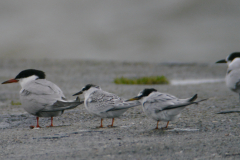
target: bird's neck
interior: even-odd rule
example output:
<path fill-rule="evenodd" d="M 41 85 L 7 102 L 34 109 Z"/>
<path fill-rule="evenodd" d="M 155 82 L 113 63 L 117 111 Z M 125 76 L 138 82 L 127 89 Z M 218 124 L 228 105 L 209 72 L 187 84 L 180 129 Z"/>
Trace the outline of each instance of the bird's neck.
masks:
<path fill-rule="evenodd" d="M 19 82 L 22 88 L 23 88 L 29 83 L 37 79 L 38 77 L 39 76 L 33 75 L 32 76 L 25 78 L 19 80 Z"/>
<path fill-rule="evenodd" d="M 240 67 L 240 58 L 235 58 L 232 62 L 228 62 L 228 70 L 230 70 L 239 69 Z"/>
<path fill-rule="evenodd" d="M 96 88 L 93 87 L 91 88 L 85 92 L 84 91 L 84 96 L 85 98 L 89 97 L 89 95 L 93 92 L 100 89 Z"/>

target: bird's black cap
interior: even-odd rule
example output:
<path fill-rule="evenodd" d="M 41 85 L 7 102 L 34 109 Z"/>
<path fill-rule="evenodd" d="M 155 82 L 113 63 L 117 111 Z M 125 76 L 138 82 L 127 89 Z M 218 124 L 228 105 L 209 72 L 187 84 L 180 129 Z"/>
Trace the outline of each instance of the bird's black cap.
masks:
<path fill-rule="evenodd" d="M 26 69 L 28 70 L 24 70 L 19 73 L 15 78 L 16 79 L 26 78 L 31 76 L 34 75 L 38 76 L 39 79 L 45 79 L 45 73 L 42 71 L 34 69 Z"/>

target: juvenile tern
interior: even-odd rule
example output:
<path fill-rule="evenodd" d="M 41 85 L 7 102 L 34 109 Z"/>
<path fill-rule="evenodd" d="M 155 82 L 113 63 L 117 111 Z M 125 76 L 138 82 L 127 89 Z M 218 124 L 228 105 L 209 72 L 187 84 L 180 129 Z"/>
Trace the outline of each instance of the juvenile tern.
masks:
<path fill-rule="evenodd" d="M 239 102 L 240 100 L 240 52 L 233 52 L 224 59 L 218 61 L 215 63 L 227 63 L 228 67 L 225 79 L 226 84 L 228 88 L 234 92 L 238 93 L 239 95 Z"/>
<path fill-rule="evenodd" d="M 166 128 L 168 127 L 169 121 L 172 121 L 180 117 L 180 112 L 187 106 L 193 104 L 197 104 L 202 101 L 207 100 L 205 99 L 201 100 L 197 102 L 193 102 L 197 99 L 197 94 L 190 98 L 184 99 L 179 99 L 176 97 L 172 95 L 158 92 L 156 89 L 152 88 L 142 90 L 136 97 L 127 100 L 127 101 L 131 101 L 138 100 L 142 103 L 143 110 L 147 116 L 157 121 L 157 124 L 156 129 L 158 129 L 158 125 L 159 121 L 166 121 L 167 123 Z"/>
<path fill-rule="evenodd" d="M 129 108 L 142 104 L 138 101 L 132 102 L 125 102 L 125 99 L 122 98 L 112 93 L 107 92 L 102 90 L 99 86 L 91 84 L 89 84 L 84 87 L 83 87 L 81 91 L 73 95 L 73 96 L 81 94 L 84 94 L 85 99 L 84 101 L 85 107 L 89 113 L 101 117 L 101 125 L 98 127 L 101 128 L 104 126 L 102 124 L 103 118 L 112 118 L 112 124 L 107 127 L 113 127 L 114 122 L 114 118 L 116 118 L 122 115 Z"/>
<path fill-rule="evenodd" d="M 53 117 L 63 114 L 64 110 L 71 109 L 72 109 L 83 103 L 83 101 L 80 102 L 80 100 L 77 96 L 77 99 L 72 101 L 68 101 L 59 87 L 53 83 L 45 79 L 45 74 L 43 71 L 32 69 L 28 69 L 22 71 L 13 79 L 8 80 L 2 83 L 2 84 L 19 82 L 22 88 L 20 91 L 20 98 L 23 108 L 29 113 L 37 117 L 37 123 L 36 128 L 40 128 L 39 123 L 39 117 L 51 117 L 51 124 L 49 127 L 53 127 Z M 29 127 L 34 128 L 34 125 Z"/>

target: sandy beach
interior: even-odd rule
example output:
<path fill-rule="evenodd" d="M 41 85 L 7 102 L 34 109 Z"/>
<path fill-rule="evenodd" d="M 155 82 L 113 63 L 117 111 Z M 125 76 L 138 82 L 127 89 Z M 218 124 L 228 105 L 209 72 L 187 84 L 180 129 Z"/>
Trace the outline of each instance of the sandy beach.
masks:
<path fill-rule="evenodd" d="M 227 88 L 224 82 L 194 84 L 182 85 L 117 85 L 113 83 L 114 78 L 123 76 L 128 77 L 136 77 L 156 75 L 165 75 L 169 80 L 208 79 L 223 79 L 225 75 L 226 69 L 225 65 L 194 63 L 139 63 L 104 61 L 59 60 L 34 60 L 0 59 L 0 81 L 2 82 L 15 77 L 21 70 L 32 68 L 43 70 L 46 74 L 46 78 L 59 86 L 67 98 L 74 99 L 71 95 L 77 92 L 85 85 L 89 83 L 100 85 L 102 89 L 116 94 L 125 98 L 131 98 L 144 88 L 155 88 L 161 92 L 169 93 L 181 98 L 187 98 L 192 96 L 197 93 L 199 99 L 209 98 L 208 100 L 196 105 L 189 106 L 184 109 L 180 118 L 176 121 L 170 122 L 169 126 L 170 130 L 154 130 L 157 122 L 145 116 L 140 105 L 130 109 L 121 117 L 116 119 L 114 128 L 95 129 L 100 123 L 100 118 L 89 115 L 83 104 L 72 110 L 67 111 L 61 116 L 53 118 L 55 127 L 49 128 L 45 127 L 50 124 L 50 118 L 40 118 L 40 125 L 44 128 L 38 129 L 30 129 L 29 125 L 35 125 L 36 121 L 35 117 L 25 112 L 19 103 L 19 96 L 20 84 L 11 84 L 1 85 L 0 93 L 0 137 L 0 159 L 59 159 L 137 159 L 193 159 L 197 160 L 206 159 L 240 159 L 239 143 L 240 128 L 239 115 L 236 113 L 221 115 L 215 113 L 225 110 L 239 109 L 239 102 L 238 95 Z M 106 126 L 111 123 L 111 119 L 104 119 L 103 124 Z M 158 124 L 163 127 L 167 123 L 161 122 Z"/>

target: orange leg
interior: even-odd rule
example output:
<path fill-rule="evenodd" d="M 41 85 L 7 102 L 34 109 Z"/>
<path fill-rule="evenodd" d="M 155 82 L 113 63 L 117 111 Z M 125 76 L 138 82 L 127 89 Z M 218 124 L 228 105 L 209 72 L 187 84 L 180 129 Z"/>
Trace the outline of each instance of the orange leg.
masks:
<path fill-rule="evenodd" d="M 157 121 L 157 125 L 155 129 L 158 129 L 158 125 L 159 121 Z"/>
<path fill-rule="evenodd" d="M 37 125 L 36 128 L 40 128 L 39 123 L 39 117 L 36 117 L 37 121 Z"/>
<path fill-rule="evenodd" d="M 109 127 L 113 127 L 114 122 L 114 118 L 112 118 L 112 124 L 110 125 L 107 126 Z"/>
<path fill-rule="evenodd" d="M 169 122 L 168 120 L 166 127 L 164 128 L 167 128 L 169 123 Z"/>
<path fill-rule="evenodd" d="M 37 123 L 36 127 L 34 126 L 30 126 L 31 129 L 36 128 L 41 128 L 39 125 L 39 117 L 36 117 Z"/>
<path fill-rule="evenodd" d="M 103 119 L 101 117 L 101 125 L 97 128 L 103 128 L 102 121 L 103 123 Z"/>
<path fill-rule="evenodd" d="M 53 117 L 51 117 L 51 125 L 49 126 L 46 127 L 53 127 Z"/>

